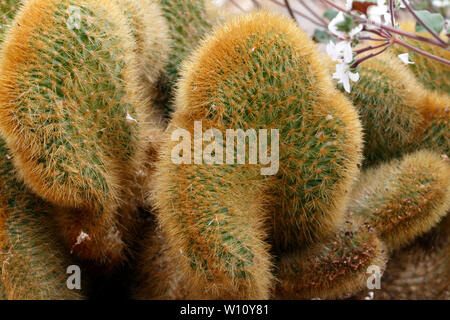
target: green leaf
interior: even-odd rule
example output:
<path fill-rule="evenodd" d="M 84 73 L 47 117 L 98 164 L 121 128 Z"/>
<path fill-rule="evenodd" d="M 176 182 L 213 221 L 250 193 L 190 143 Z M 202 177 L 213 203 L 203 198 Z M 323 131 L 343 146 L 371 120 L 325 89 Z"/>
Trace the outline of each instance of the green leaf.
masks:
<path fill-rule="evenodd" d="M 325 30 L 315 29 L 313 37 L 314 40 L 321 43 L 328 43 L 329 41 L 333 39 L 333 38 L 329 32 Z"/>
<path fill-rule="evenodd" d="M 429 9 L 430 5 L 429 7 L 429 2 L 426 0 L 422 0 L 416 3 L 415 4 L 415 8 L 418 10 L 422 10 Z"/>
<path fill-rule="evenodd" d="M 338 15 L 338 11 L 333 9 L 328 9 L 324 12 L 323 16 L 329 20 L 331 21 L 332 20 Z"/>
<path fill-rule="evenodd" d="M 343 32 L 348 33 L 352 31 L 355 27 L 356 25 L 354 21 L 353 17 L 352 17 L 348 15 L 344 15 L 344 21 L 335 25 L 337 26 L 337 30 Z"/>
<path fill-rule="evenodd" d="M 438 13 L 432 13 L 426 10 L 416 10 L 418 11 L 414 11 L 419 18 L 431 29 L 437 33 L 439 34 L 442 30 L 444 26 L 444 19 L 442 15 Z M 417 22 L 415 28 L 416 32 L 426 32 L 427 30 L 421 25 Z"/>

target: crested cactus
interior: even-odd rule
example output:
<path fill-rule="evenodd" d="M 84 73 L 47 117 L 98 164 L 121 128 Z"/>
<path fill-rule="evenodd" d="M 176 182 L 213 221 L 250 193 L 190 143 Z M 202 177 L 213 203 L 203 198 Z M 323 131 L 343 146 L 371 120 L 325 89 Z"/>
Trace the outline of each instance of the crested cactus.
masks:
<path fill-rule="evenodd" d="M 394 160 L 390 163 L 384 164 L 377 168 L 369 169 L 362 175 L 353 195 L 350 210 L 360 219 L 370 223 L 376 230 L 389 251 L 394 251 L 408 244 L 421 235 L 429 231 L 446 215 L 450 208 L 450 165 L 441 155 L 428 151 L 420 151 L 406 156 L 400 160 Z"/>
<path fill-rule="evenodd" d="M 0 2 L 0 44 L 3 40 L 3 39 L 5 32 L 9 26 L 21 4 L 22 0 L 3 0 L 1 1 Z"/>
<path fill-rule="evenodd" d="M 309 244 L 332 234 L 343 217 L 348 193 L 358 169 L 361 145 L 361 128 L 355 111 L 349 102 L 333 88 L 331 81 L 321 66 L 313 43 L 294 23 L 279 16 L 263 12 L 258 12 L 237 18 L 213 32 L 185 65 L 175 104 L 176 108 L 169 129 L 169 135 L 181 128 L 194 135 L 194 121 L 202 121 L 203 127 L 214 128 L 224 132 L 228 129 L 257 130 L 279 128 L 279 171 L 273 176 L 262 176 L 263 165 L 220 164 L 220 160 L 212 164 L 176 164 L 172 162 L 173 150 L 177 147 L 174 141 L 167 142 L 163 147 L 161 159 L 158 164 L 154 197 L 162 230 L 167 236 L 169 253 L 182 269 L 191 293 L 201 297 L 267 298 L 269 292 L 271 263 L 267 249 L 265 233 L 272 227 L 276 247 L 288 247 Z"/>
<path fill-rule="evenodd" d="M 19 299 L 78 299 L 82 297 L 77 290 L 72 291 L 68 289 L 66 284 L 67 276 L 66 269 L 72 264 L 63 246 L 59 244 L 53 229 L 53 225 L 47 214 L 51 207 L 33 194 L 16 177 L 16 172 L 10 160 L 11 156 L 6 147 L 4 141 L 0 139 L 0 243 L 0 263 L 1 269 L 0 284 L 0 296 L 3 289 L 5 297 L 12 300 Z"/>
<path fill-rule="evenodd" d="M 125 15 L 114 2 L 103 0 L 88 1 L 78 0 L 32 0 L 26 2 L 16 19 L 17 25 L 10 29 L 4 43 L 0 66 L 0 128 L 8 146 L 14 155 L 14 163 L 26 185 L 43 198 L 58 206 L 81 212 L 84 216 L 96 215 L 99 222 L 96 234 L 110 234 L 117 223 L 117 210 L 133 199 L 135 183 L 147 147 L 146 134 L 153 123 L 158 123 L 157 119 L 152 120 L 152 110 L 147 108 L 140 94 L 139 78 L 135 44 Z M 67 237 L 73 242 L 73 235 L 82 233 L 86 227 L 91 229 L 95 221 L 68 213 L 60 221 L 68 220 L 69 226 L 74 228 Z M 76 223 L 70 224 L 70 219 L 76 219 Z M 77 228 L 80 223 L 85 227 Z"/>
<path fill-rule="evenodd" d="M 376 267 L 379 272 L 384 270 L 387 258 L 387 252 L 371 227 L 367 225 L 356 225 L 350 218 L 339 230 L 335 235 L 328 240 L 306 251 L 295 251 L 280 254 L 278 266 L 278 283 L 273 296 L 277 299 L 311 299 L 315 298 L 326 299 L 338 299 L 352 296 L 367 286 L 368 279 L 371 267 Z"/>
<path fill-rule="evenodd" d="M 408 52 L 410 60 L 415 63 L 407 65 L 412 71 L 420 82 L 429 90 L 434 90 L 442 94 L 450 95 L 450 66 L 428 58 L 415 52 L 399 46 L 395 46 L 394 49 L 397 54 Z M 430 53 L 436 56 L 450 60 L 450 52 L 447 48 L 443 48 L 429 44 L 428 43 L 407 38 L 406 41 L 417 48 Z M 408 21 L 402 21 L 400 24 L 401 29 L 410 32 L 415 33 L 415 21 L 410 20 Z M 426 37 L 431 37 L 431 35 L 425 32 L 416 34 Z"/>

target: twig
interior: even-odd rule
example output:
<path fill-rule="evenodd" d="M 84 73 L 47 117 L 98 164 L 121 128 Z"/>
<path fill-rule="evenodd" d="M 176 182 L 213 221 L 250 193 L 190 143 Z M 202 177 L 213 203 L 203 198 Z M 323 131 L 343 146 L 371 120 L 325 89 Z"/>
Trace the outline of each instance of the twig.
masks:
<path fill-rule="evenodd" d="M 414 17 L 417 21 L 421 25 L 437 40 L 441 43 L 447 46 L 447 43 L 433 30 L 418 16 L 408 2 L 409 1 L 401 0 L 402 2 Z"/>
<path fill-rule="evenodd" d="M 363 57 L 355 62 L 355 63 L 350 67 L 355 68 L 365 61 L 369 59 L 377 56 L 381 54 L 387 50 L 390 46 L 386 46 L 386 47 L 379 51 L 380 52 L 375 53 L 371 53 L 371 54 L 364 57 Z"/>
<path fill-rule="evenodd" d="M 260 7 L 261 9 L 261 4 L 256 0 L 251 0 L 255 7 L 259 9 Z"/>
<path fill-rule="evenodd" d="M 288 0 L 284 0 L 284 2 L 288 11 L 290 15 L 294 21 L 297 21 L 294 13 L 292 9 L 291 5 L 290 5 Z"/>
<path fill-rule="evenodd" d="M 230 0 L 231 3 L 240 10 L 244 12 L 246 11 L 234 0 Z"/>
<path fill-rule="evenodd" d="M 444 58 L 436 56 L 430 53 L 417 48 L 403 41 L 396 38 L 393 38 L 393 42 L 394 42 L 411 50 L 416 52 L 417 53 L 426 57 L 430 58 L 447 65 L 450 65 L 450 61 Z"/>
<path fill-rule="evenodd" d="M 394 11 L 395 7 L 394 4 L 394 0 L 389 0 L 390 11 L 391 17 L 391 22 L 392 26 L 395 26 L 395 16 Z"/>
<path fill-rule="evenodd" d="M 368 47 L 353 51 L 356 53 L 356 55 L 372 50 L 378 49 L 391 44 L 389 43 L 391 42 L 387 42 L 380 45 L 374 46 L 368 46 Z"/>
<path fill-rule="evenodd" d="M 295 14 L 304 18 L 318 26 L 322 27 L 322 25 L 307 15 L 297 10 L 293 9 L 292 8 L 292 12 Z M 269 1 L 279 6 L 284 7 L 285 7 L 285 3 L 284 5 L 283 2 L 280 2 L 276 0 L 271 0 Z"/>
<path fill-rule="evenodd" d="M 386 25 L 378 24 L 373 22 L 369 22 L 374 26 L 385 31 L 394 33 L 413 39 L 431 44 L 437 46 L 441 47 L 446 49 L 448 46 L 445 42 L 445 44 L 430 38 L 425 37 L 393 27 Z M 365 18 L 355 15 L 350 12 L 348 12 L 343 8 L 335 4 L 329 0 L 320 0 L 335 8 L 348 14 L 359 21 L 364 24 L 368 24 L 369 20 Z"/>
<path fill-rule="evenodd" d="M 327 28 L 328 24 L 325 20 L 312 9 L 311 8 L 304 0 L 298 0 L 299 3 L 304 7 L 317 19 L 323 24 L 325 28 Z"/>

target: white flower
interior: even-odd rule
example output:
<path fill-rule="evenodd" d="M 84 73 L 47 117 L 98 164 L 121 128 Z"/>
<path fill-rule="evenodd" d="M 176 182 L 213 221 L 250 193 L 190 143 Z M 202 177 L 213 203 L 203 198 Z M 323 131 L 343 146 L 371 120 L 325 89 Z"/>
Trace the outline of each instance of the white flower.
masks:
<path fill-rule="evenodd" d="M 225 0 L 212 0 L 212 3 L 219 7 L 223 6 L 225 2 Z"/>
<path fill-rule="evenodd" d="M 350 43 L 346 41 L 342 41 L 336 44 L 334 44 L 331 40 L 327 45 L 326 49 L 328 54 L 334 62 L 343 62 L 348 64 L 349 63 L 353 61 L 353 55 L 352 48 Z"/>
<path fill-rule="evenodd" d="M 399 58 L 403 63 L 408 65 L 409 64 L 414 64 L 414 62 L 409 61 L 409 53 L 406 53 L 398 55 Z"/>
<path fill-rule="evenodd" d="M 330 32 L 341 38 L 345 38 L 346 37 L 346 33 L 342 31 L 338 30 L 338 25 L 345 21 L 345 16 L 343 12 L 342 11 L 338 13 L 338 14 L 330 23 L 328 27 Z M 348 34 L 349 37 L 352 38 L 357 34 L 363 29 L 363 25 L 359 23 L 359 25 L 352 29 Z"/>
<path fill-rule="evenodd" d="M 390 6 L 386 5 L 386 0 L 377 0 L 377 5 L 370 6 L 367 11 L 369 21 L 379 24 L 382 24 L 383 17 L 384 19 L 384 24 L 390 24 L 391 22 L 391 17 L 389 7 Z"/>
<path fill-rule="evenodd" d="M 433 0 L 432 3 L 433 6 L 438 8 L 442 8 L 446 7 L 450 5 L 450 0 Z"/>
<path fill-rule="evenodd" d="M 356 83 L 359 79 L 359 73 L 352 73 L 348 64 L 344 63 L 342 63 L 336 65 L 336 71 L 333 75 L 333 79 L 335 79 L 339 80 L 338 83 L 343 84 L 345 90 L 349 93 L 351 92 L 350 80 Z"/>
<path fill-rule="evenodd" d="M 346 0 L 346 10 L 349 11 L 353 8 L 353 0 Z"/>

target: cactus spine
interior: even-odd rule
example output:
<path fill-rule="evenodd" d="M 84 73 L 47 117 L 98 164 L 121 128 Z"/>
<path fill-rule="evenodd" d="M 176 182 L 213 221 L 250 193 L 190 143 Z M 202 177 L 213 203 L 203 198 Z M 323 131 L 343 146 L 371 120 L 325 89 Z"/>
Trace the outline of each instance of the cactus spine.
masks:
<path fill-rule="evenodd" d="M 0 2 L 0 44 L 2 43 L 5 32 L 9 26 L 21 4 L 22 0 L 4 0 Z"/>
<path fill-rule="evenodd" d="M 349 219 L 332 238 L 323 243 L 317 245 L 313 248 L 305 251 L 296 251 L 281 254 L 278 266 L 278 282 L 275 292 L 275 299 L 311 299 L 315 298 L 330 299 L 348 298 L 362 290 L 367 285 L 368 267 L 377 266 L 381 272 L 384 270 L 387 258 L 386 251 L 371 227 L 367 225 L 357 226 Z"/>
<path fill-rule="evenodd" d="M 400 160 L 394 160 L 390 163 L 382 165 L 378 168 L 370 169 L 361 176 L 359 184 L 356 188 L 350 210 L 361 219 L 370 223 L 377 231 L 389 250 L 394 251 L 406 245 L 416 238 L 432 229 L 447 213 L 450 208 L 450 165 L 438 154 L 428 151 L 420 151 L 404 157 Z"/>
<path fill-rule="evenodd" d="M 67 288 L 66 281 L 67 277 L 66 270 L 71 263 L 66 254 L 65 250 L 58 242 L 53 230 L 53 226 L 47 214 L 50 207 L 30 192 L 16 177 L 16 173 L 10 160 L 10 155 L 3 140 L 0 139 L 0 206 L 0 251 L 1 281 L 6 297 L 11 300 L 20 299 L 78 299 L 82 297 L 76 290 L 72 291 Z"/>
<path fill-rule="evenodd" d="M 100 224 L 94 229 L 98 235 L 107 233 L 117 225 L 117 210 L 132 198 L 135 177 L 139 171 L 147 144 L 145 136 L 152 124 L 152 110 L 147 108 L 140 95 L 135 42 L 128 27 L 126 18 L 114 2 L 103 0 L 88 1 L 78 0 L 32 0 L 26 2 L 16 20 L 19 26 L 11 28 L 5 41 L 0 66 L 1 77 L 0 102 L 0 129 L 14 157 L 15 164 L 26 185 L 43 198 L 59 206 L 76 209 L 86 215 L 101 215 Z M 76 229 L 70 234 L 80 234 L 84 229 Z M 88 219 L 86 228 L 91 228 L 92 221 Z"/>
<path fill-rule="evenodd" d="M 265 244 L 265 228 L 262 222 L 272 216 L 275 242 L 281 247 L 309 243 L 333 233 L 342 216 L 347 198 L 345 193 L 351 186 L 360 159 L 361 129 L 355 111 L 345 98 L 333 89 L 331 82 L 321 67 L 314 44 L 295 24 L 279 16 L 260 12 L 238 18 L 212 33 L 185 66 L 176 101 L 176 110 L 169 128 L 169 134 L 178 128 L 184 128 L 192 134 L 195 120 L 202 120 L 204 128 L 256 130 L 263 129 L 280 128 L 280 171 L 275 177 L 265 178 L 260 173 L 261 165 L 175 165 L 171 160 L 171 153 L 176 144 L 172 141 L 164 146 L 158 168 L 155 198 L 162 230 L 166 233 L 171 256 L 178 261 L 188 279 L 202 296 L 253 298 L 267 298 L 270 285 L 270 259 Z M 270 202 L 278 204 L 273 211 L 269 212 Z"/>

